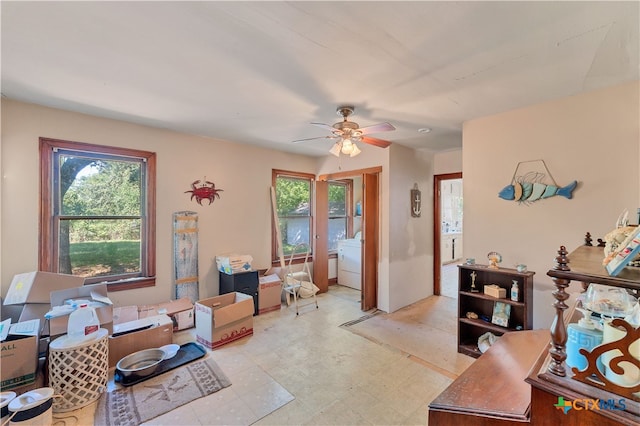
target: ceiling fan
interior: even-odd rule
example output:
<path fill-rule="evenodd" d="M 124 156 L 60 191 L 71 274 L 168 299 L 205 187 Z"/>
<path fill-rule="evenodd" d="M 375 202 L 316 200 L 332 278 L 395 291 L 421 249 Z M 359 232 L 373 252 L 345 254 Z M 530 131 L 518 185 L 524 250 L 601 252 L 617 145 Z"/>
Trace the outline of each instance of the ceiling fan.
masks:
<path fill-rule="evenodd" d="M 312 124 L 330 130 L 333 135 L 303 139 L 292 141 L 296 143 L 317 139 L 338 139 L 329 152 L 337 157 L 342 153 L 354 157 L 362 151 L 357 147 L 356 143 L 361 142 L 380 147 L 385 148 L 389 146 L 391 142 L 384 140 L 367 136 L 368 134 L 395 130 L 394 126 L 387 122 L 360 128 L 358 124 L 346 119 L 355 112 L 354 106 L 339 106 L 336 111 L 338 115 L 343 116 L 343 121 L 330 125 L 322 123 L 310 123 Z"/>

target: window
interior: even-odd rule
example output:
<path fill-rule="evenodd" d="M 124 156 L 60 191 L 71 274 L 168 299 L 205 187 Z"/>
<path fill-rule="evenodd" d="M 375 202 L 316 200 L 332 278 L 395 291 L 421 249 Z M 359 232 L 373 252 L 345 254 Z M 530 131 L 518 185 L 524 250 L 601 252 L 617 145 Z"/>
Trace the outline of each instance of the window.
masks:
<path fill-rule="evenodd" d="M 122 148 L 115 148 L 75 142 L 40 138 L 41 184 L 40 250 L 39 263 L 40 270 L 69 274 L 85 277 L 85 283 L 108 282 L 110 291 L 155 285 L 155 153 Z"/>
<path fill-rule="evenodd" d="M 328 215 L 329 219 L 328 230 L 328 248 L 329 252 L 335 252 L 338 247 L 338 241 L 347 238 L 350 233 L 349 210 L 352 191 L 352 180 L 348 181 L 333 181 L 328 183 L 329 214 Z"/>
<path fill-rule="evenodd" d="M 310 174 L 291 172 L 279 170 L 273 170 L 272 177 L 272 183 L 276 193 L 276 199 L 281 241 L 284 256 L 288 257 L 297 244 L 304 243 L 310 246 L 312 235 L 312 208 L 313 192 L 315 176 Z M 273 236 L 272 261 L 279 261 L 277 241 L 277 235 L 274 229 Z"/>

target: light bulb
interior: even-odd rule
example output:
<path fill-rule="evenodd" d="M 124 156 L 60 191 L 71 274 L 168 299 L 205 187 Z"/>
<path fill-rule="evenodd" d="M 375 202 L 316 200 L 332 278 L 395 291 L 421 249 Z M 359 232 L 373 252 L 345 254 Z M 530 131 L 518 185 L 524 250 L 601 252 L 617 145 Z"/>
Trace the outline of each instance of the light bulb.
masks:
<path fill-rule="evenodd" d="M 337 157 L 339 157 L 341 148 L 341 142 L 339 141 L 334 144 L 334 145 L 330 150 L 329 152 L 333 155 Z"/>
<path fill-rule="evenodd" d="M 353 148 L 350 154 L 350 157 L 354 157 L 358 155 L 361 151 L 357 146 L 356 144 L 352 144 Z"/>
<path fill-rule="evenodd" d="M 351 154 L 351 153 L 353 150 L 354 145 L 351 140 L 347 138 L 342 141 L 342 150 L 341 148 L 342 153 L 346 155 Z"/>

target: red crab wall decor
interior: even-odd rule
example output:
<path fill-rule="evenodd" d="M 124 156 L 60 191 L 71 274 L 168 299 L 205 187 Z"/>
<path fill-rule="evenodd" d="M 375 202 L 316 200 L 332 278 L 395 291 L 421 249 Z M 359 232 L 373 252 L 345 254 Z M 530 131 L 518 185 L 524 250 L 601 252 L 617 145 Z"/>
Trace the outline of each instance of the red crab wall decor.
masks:
<path fill-rule="evenodd" d="M 201 180 L 196 180 L 191 184 L 192 190 L 186 191 L 184 193 L 191 193 L 191 201 L 195 198 L 198 204 L 202 205 L 202 200 L 206 199 L 209 200 L 209 205 L 214 201 L 215 197 L 220 198 L 219 192 L 223 192 L 223 189 L 216 189 L 214 183 L 206 180 L 206 177 L 204 183 L 201 183 Z"/>

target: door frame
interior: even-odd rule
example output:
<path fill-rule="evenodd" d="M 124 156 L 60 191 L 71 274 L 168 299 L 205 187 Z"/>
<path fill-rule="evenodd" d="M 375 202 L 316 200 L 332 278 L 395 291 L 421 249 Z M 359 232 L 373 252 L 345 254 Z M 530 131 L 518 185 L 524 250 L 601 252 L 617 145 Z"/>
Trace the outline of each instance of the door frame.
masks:
<path fill-rule="evenodd" d="M 313 282 L 319 288 L 319 292 L 323 293 L 328 291 L 328 194 L 328 182 L 319 180 L 315 182 L 315 214 L 312 225 L 314 230 L 313 235 L 313 260 L 314 264 L 313 271 Z"/>
<path fill-rule="evenodd" d="M 382 166 L 320 175 L 318 181 L 338 180 L 361 175 L 363 188 L 362 237 L 361 292 L 361 310 L 366 311 L 377 307 L 378 262 L 379 220 L 379 175 L 382 171 Z M 314 272 L 317 268 L 327 271 L 324 276 L 328 276 L 328 252 L 319 256 L 314 256 Z M 324 221 L 318 212 L 315 219 Z"/>
<path fill-rule="evenodd" d="M 441 226 L 441 195 L 440 190 L 442 182 L 447 180 L 462 179 L 462 172 L 458 172 L 452 173 L 434 175 L 433 185 L 433 219 L 433 227 L 434 242 L 433 246 L 434 260 L 433 268 L 434 276 L 434 295 L 441 295 L 441 269 L 442 265 L 441 252 L 441 241 L 442 237 Z"/>

